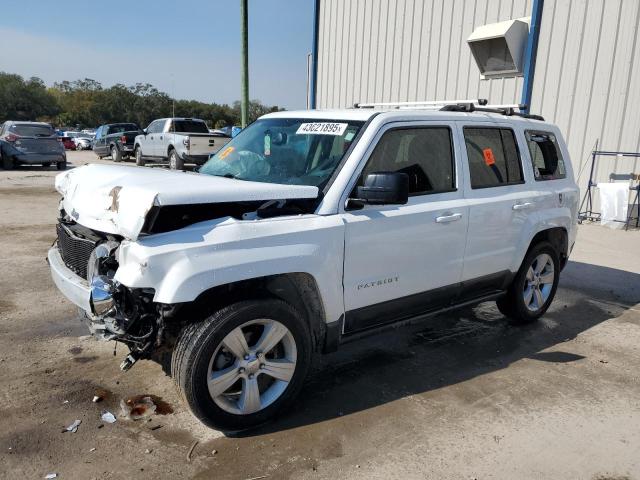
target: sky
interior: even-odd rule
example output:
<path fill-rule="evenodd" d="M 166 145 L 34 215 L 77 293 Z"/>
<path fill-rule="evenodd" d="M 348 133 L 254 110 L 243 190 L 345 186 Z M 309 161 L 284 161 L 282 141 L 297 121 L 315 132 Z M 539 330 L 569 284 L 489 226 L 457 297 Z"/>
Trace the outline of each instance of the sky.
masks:
<path fill-rule="evenodd" d="M 2 1 L 0 20 L 0 71 L 19 74 L 25 77 L 38 76 L 49 86 L 58 81 L 92 78 L 107 87 L 119 82 L 129 86 L 138 83 L 150 83 L 178 99 L 193 99 L 207 102 L 230 103 L 240 98 L 240 0 L 66 0 L 55 2 L 47 0 Z M 249 48 L 250 98 L 289 109 L 306 107 L 307 55 L 312 49 L 313 0 L 249 0 Z"/>

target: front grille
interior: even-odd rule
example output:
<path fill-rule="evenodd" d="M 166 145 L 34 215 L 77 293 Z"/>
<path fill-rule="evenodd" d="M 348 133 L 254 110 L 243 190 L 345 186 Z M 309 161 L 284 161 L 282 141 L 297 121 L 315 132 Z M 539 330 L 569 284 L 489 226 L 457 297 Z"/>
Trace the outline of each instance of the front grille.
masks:
<path fill-rule="evenodd" d="M 90 255 L 96 245 L 95 241 L 79 237 L 66 227 L 60 223 L 56 225 L 58 241 L 58 248 L 62 258 L 66 266 L 82 278 L 86 279 L 87 275 L 87 267 Z"/>

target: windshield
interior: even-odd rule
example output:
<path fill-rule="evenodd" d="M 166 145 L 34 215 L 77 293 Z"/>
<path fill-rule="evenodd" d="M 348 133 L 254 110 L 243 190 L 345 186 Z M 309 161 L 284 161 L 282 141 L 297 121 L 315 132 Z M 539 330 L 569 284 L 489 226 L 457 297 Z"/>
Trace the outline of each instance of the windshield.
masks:
<path fill-rule="evenodd" d="M 31 124 L 14 124 L 9 127 L 9 132 L 19 136 L 32 137 L 44 137 L 53 136 L 54 132 L 51 126 L 47 125 Z"/>
<path fill-rule="evenodd" d="M 344 154 L 351 144 L 364 122 L 291 118 L 276 118 L 259 120 L 250 125 L 218 152 L 200 169 L 200 173 L 246 180 L 273 183 L 307 185 L 321 187 L 326 183 L 337 167 Z"/>

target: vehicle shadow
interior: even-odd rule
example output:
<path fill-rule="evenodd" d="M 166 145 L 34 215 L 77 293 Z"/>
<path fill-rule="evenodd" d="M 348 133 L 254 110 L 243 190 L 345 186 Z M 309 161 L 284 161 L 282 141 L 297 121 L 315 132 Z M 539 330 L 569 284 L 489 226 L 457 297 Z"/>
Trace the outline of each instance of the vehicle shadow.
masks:
<path fill-rule="evenodd" d="M 430 318 L 413 327 L 388 331 L 361 341 L 343 345 L 339 352 L 319 358 L 309 381 L 292 409 L 273 422 L 254 430 L 232 435 L 236 437 L 249 437 L 282 431 L 325 421 L 337 417 L 373 408 L 401 398 L 453 385 L 504 368 L 525 357 L 543 362 L 575 362 L 585 358 L 562 348 L 549 352 L 544 351 L 574 338 L 581 333 L 605 321 L 619 316 L 640 301 L 640 274 L 571 261 L 563 272 L 558 293 L 552 307 L 540 321 L 524 326 L 510 326 L 492 302 Z"/>

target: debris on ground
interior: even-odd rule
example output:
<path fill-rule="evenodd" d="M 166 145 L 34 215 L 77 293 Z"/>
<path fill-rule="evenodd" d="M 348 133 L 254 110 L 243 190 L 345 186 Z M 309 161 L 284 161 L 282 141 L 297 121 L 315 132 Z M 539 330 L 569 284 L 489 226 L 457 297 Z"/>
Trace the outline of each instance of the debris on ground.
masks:
<path fill-rule="evenodd" d="M 149 430 L 154 431 L 159 429 L 162 428 L 163 425 L 156 425 L 151 427 L 150 426 Z"/>
<path fill-rule="evenodd" d="M 92 402 L 94 403 L 98 403 L 104 400 L 109 396 L 109 392 L 107 390 L 101 389 L 97 389 L 93 397 Z"/>
<path fill-rule="evenodd" d="M 68 404 L 69 402 L 69 400 L 65 400 L 61 403 L 64 404 Z"/>
<path fill-rule="evenodd" d="M 121 400 L 120 404 L 122 412 L 121 416 L 127 419 L 136 420 L 146 418 L 154 414 L 157 408 L 151 397 L 147 396 L 142 397 L 132 397 L 126 400 Z"/>
<path fill-rule="evenodd" d="M 53 479 L 57 478 L 58 474 L 56 473 L 49 473 L 43 478 L 48 479 Z"/>
<path fill-rule="evenodd" d="M 153 450 L 151 449 L 145 449 L 145 454 L 149 454 L 152 453 Z"/>
<path fill-rule="evenodd" d="M 258 480 L 263 479 L 268 477 L 268 475 L 263 475 L 261 476 L 253 477 L 246 479 L 249 480 Z"/>
<path fill-rule="evenodd" d="M 89 450 L 89 452 L 93 452 L 97 449 L 94 447 L 93 447 Z"/>
<path fill-rule="evenodd" d="M 194 450 L 198 443 L 198 441 L 194 441 L 191 446 L 187 454 L 187 461 L 189 462 L 191 461 L 191 457 Z"/>
<path fill-rule="evenodd" d="M 81 424 L 81 420 L 77 419 L 74 422 L 63 430 L 62 433 L 70 432 L 72 433 L 76 433 L 80 424 Z"/>
<path fill-rule="evenodd" d="M 211 454 L 214 455 L 215 455 L 219 452 L 215 449 L 213 450 L 212 450 Z"/>
<path fill-rule="evenodd" d="M 116 418 L 112 413 L 108 411 L 104 411 L 101 416 L 102 421 L 107 423 L 111 424 L 116 422 Z"/>

